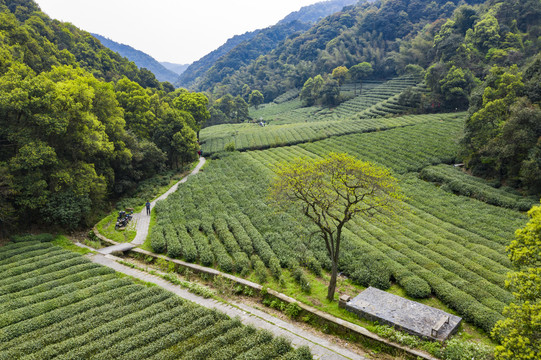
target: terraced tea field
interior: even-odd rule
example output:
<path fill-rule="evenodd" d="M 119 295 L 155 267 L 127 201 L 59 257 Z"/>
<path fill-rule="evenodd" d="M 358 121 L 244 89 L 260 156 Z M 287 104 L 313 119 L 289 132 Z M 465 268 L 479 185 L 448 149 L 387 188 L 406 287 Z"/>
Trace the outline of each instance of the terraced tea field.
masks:
<path fill-rule="evenodd" d="M 497 187 L 483 179 L 471 176 L 463 172 L 458 168 L 448 165 L 442 164 L 435 166 L 427 167 L 422 170 L 420 177 L 425 180 L 437 183 L 443 185 L 445 189 L 461 195 L 470 196 L 490 204 L 523 211 L 527 211 L 539 201 L 532 197 L 526 198 L 512 188 L 501 187 Z"/>
<path fill-rule="evenodd" d="M 417 85 L 420 81 L 419 77 L 409 76 L 403 76 L 387 81 L 379 85 L 364 91 L 361 95 L 354 98 L 341 104 L 334 109 L 332 116 L 335 119 L 340 119 L 355 118 L 364 111 L 385 102 L 390 98 L 397 96 L 402 92 Z M 399 112 L 394 110 L 387 113 L 388 112 L 374 113 L 379 116 L 382 116 L 394 114 Z"/>
<path fill-rule="evenodd" d="M 92 263 L 83 256 L 63 250 L 48 243 L 30 241 L 9 244 L 0 248 L 0 359 L 187 359 L 312 359 L 306 348 L 294 350 L 284 338 L 274 338 L 270 333 L 242 325 L 238 319 L 231 319 L 222 313 L 204 308 L 157 287 L 148 287 L 136 284 L 130 279 L 120 277 L 110 269 Z"/>
<path fill-rule="evenodd" d="M 222 151 L 227 144 L 233 143 L 236 150 L 252 150 L 291 145 L 319 140 L 334 136 L 365 132 L 370 132 L 433 121 L 442 121 L 464 115 L 461 113 L 456 114 L 438 114 L 396 117 L 397 118 L 384 118 L 357 120 L 323 121 L 277 125 L 271 125 L 263 127 L 256 124 L 244 124 L 224 125 L 203 129 L 201 133 L 202 152 L 207 155 Z"/>
<path fill-rule="evenodd" d="M 418 178 L 418 173 L 425 167 L 453 161 L 465 114 L 449 114 L 417 117 L 407 117 L 414 125 L 373 132 L 352 134 L 292 146 L 231 154 L 210 162 L 204 173 L 189 181 L 179 191 L 157 206 L 158 222 L 151 232 L 151 244 L 155 249 L 177 257 L 245 275 L 255 272 L 262 283 L 269 277 L 280 278 L 282 269 L 295 270 L 300 264 L 316 274 L 331 267 L 323 243 L 312 237 L 316 229 L 297 212 L 279 212 L 269 206 L 266 198 L 275 163 L 301 156 L 318 157 L 332 151 L 347 152 L 363 160 L 368 160 L 390 168 L 397 176 L 407 198 L 404 210 L 397 217 L 357 218 L 348 224 L 341 252 L 340 271 L 362 286 L 373 285 L 386 290 L 394 280 L 413 297 L 425 297 L 434 294 L 468 321 L 488 331 L 501 316 L 502 308 L 513 299 L 505 288 L 504 279 L 511 266 L 504 250 L 515 230 L 525 224 L 527 218 L 520 212 L 490 205 L 480 201 L 450 193 Z"/>

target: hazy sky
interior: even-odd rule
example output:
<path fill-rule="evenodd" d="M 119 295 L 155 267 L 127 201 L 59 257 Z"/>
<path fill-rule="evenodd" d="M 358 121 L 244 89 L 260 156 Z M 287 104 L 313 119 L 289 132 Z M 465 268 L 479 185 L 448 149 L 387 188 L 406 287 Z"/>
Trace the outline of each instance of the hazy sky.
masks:
<path fill-rule="evenodd" d="M 99 34 L 117 42 L 129 45 L 150 55 L 160 61 L 167 61 L 177 63 L 190 63 L 198 59 L 220 46 L 230 37 L 274 24 L 290 13 L 298 10 L 303 6 L 315 3 L 322 0 L 36 0 L 43 11 L 53 18 L 68 22 L 84 30 Z"/>

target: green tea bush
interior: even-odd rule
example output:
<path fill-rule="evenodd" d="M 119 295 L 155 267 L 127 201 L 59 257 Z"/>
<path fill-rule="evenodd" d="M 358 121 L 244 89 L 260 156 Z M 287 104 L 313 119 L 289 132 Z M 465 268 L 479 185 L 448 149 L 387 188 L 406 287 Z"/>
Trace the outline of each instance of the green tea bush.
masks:
<path fill-rule="evenodd" d="M 167 244 L 161 227 L 159 224 L 153 228 L 150 235 L 150 243 L 153 250 L 158 253 L 165 253 L 167 248 Z"/>
<path fill-rule="evenodd" d="M 313 357 L 308 347 L 306 346 L 301 346 L 295 350 L 286 354 L 283 358 L 285 360 L 309 360 L 313 359 Z"/>
<path fill-rule="evenodd" d="M 300 314 L 302 310 L 298 304 L 294 302 L 293 303 L 289 303 L 286 307 L 285 311 L 285 314 L 291 318 L 297 318 Z"/>
<path fill-rule="evenodd" d="M 51 234 L 45 233 L 41 233 L 43 234 L 31 235 L 33 234 L 21 235 L 15 235 L 10 238 L 14 242 L 30 242 L 34 241 L 43 242 L 50 242 L 54 240 L 54 236 Z"/>
<path fill-rule="evenodd" d="M 269 262 L 269 268 L 273 277 L 276 279 L 279 279 L 281 275 L 282 270 L 281 269 L 280 262 L 276 256 L 272 256 Z"/>
<path fill-rule="evenodd" d="M 315 275 L 319 277 L 321 277 L 322 273 L 322 269 L 321 265 L 317 259 L 315 257 L 311 256 L 306 260 L 306 265 L 309 270 Z"/>
<path fill-rule="evenodd" d="M 494 205 L 524 211 L 529 210 L 537 201 L 537 199 L 523 197 L 515 190 L 504 187 L 497 188 L 489 181 L 479 178 L 474 177 L 452 166 L 441 164 L 441 165 L 426 167 L 419 173 L 419 177 L 424 180 L 439 183 L 444 190 L 465 196 L 472 197 L 481 201 Z"/>
<path fill-rule="evenodd" d="M 418 277 L 413 275 L 414 276 L 407 277 L 400 281 L 400 284 L 404 289 L 409 296 L 420 299 L 429 297 L 431 293 L 431 289 L 427 282 L 422 279 Z"/>
<path fill-rule="evenodd" d="M 214 263 L 214 256 L 208 242 L 207 238 L 197 229 L 190 232 L 193 239 L 199 255 L 199 259 L 201 263 L 205 266 L 212 266 Z"/>
<path fill-rule="evenodd" d="M 302 291 L 309 294 L 311 291 L 311 286 L 303 271 L 301 267 L 297 267 L 293 272 L 292 274 L 295 281 L 296 282 L 301 286 Z"/>
<path fill-rule="evenodd" d="M 267 279 L 267 270 L 264 263 L 261 260 L 258 255 L 252 255 L 251 259 L 252 263 L 256 276 L 261 284 L 265 283 Z"/>
<path fill-rule="evenodd" d="M 179 258 L 182 253 L 181 245 L 177 233 L 171 225 L 167 225 L 164 229 L 166 243 L 167 245 L 167 255 L 172 258 Z"/>
<path fill-rule="evenodd" d="M 196 246 L 193 239 L 182 224 L 177 224 L 174 225 L 179 238 L 179 242 L 182 250 L 182 255 L 186 261 L 190 262 L 194 262 L 197 260 L 198 254 Z"/>
<path fill-rule="evenodd" d="M 246 275 L 250 272 L 251 268 L 251 262 L 246 253 L 238 251 L 233 254 L 233 256 L 235 267 L 235 271 L 240 274 L 245 275 Z"/>
<path fill-rule="evenodd" d="M 218 265 L 222 271 L 232 273 L 234 270 L 234 266 L 233 262 L 231 258 L 228 254 L 224 247 L 216 238 L 213 234 L 208 234 L 208 238 L 210 245 L 214 252 L 215 257 Z"/>

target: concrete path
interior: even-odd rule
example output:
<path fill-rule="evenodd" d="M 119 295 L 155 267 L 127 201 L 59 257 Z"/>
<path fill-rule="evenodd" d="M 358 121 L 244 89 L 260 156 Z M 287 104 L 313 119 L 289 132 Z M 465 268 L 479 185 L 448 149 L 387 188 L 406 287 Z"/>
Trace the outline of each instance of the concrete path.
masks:
<path fill-rule="evenodd" d="M 309 347 L 315 359 L 336 360 L 352 359 L 357 360 L 368 360 L 368 359 L 355 353 L 304 330 L 296 326 L 247 305 L 235 302 L 228 304 L 212 299 L 206 299 L 197 295 L 193 294 L 182 288 L 166 281 L 161 278 L 133 268 L 123 265 L 115 261 L 115 257 L 110 255 L 92 254 L 87 255 L 93 262 L 110 268 L 114 270 L 147 282 L 153 283 L 186 299 L 208 308 L 215 308 L 233 318 L 238 316 L 245 325 L 251 324 L 260 329 L 266 329 L 270 331 L 276 336 L 283 336 L 291 340 L 292 346 L 297 347 L 305 345 Z"/>
<path fill-rule="evenodd" d="M 150 216 L 146 214 L 146 208 L 142 208 L 144 209 L 139 213 L 135 214 L 132 221 L 136 220 L 136 229 L 137 235 L 131 243 L 132 244 L 137 246 L 143 244 L 146 239 L 148 235 L 148 231 L 150 222 Z M 200 156 L 198 165 L 195 168 L 190 174 L 182 179 L 174 185 L 166 192 L 155 200 L 151 201 L 151 209 L 155 206 L 157 202 L 166 199 L 169 195 L 177 190 L 179 185 L 187 181 L 188 176 L 197 174 L 206 161 L 206 159 Z"/>
<path fill-rule="evenodd" d="M 136 246 L 130 243 L 121 243 L 116 245 L 96 250 L 100 253 L 105 255 L 110 254 L 114 252 L 122 251 L 123 252 L 128 251 L 134 248 Z"/>

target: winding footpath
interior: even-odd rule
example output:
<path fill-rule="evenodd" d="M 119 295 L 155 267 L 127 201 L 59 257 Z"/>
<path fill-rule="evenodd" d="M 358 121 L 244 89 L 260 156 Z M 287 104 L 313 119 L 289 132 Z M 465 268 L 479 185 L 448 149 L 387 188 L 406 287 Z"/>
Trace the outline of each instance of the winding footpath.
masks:
<path fill-rule="evenodd" d="M 133 220 L 137 222 L 136 227 L 137 235 L 131 243 L 124 243 L 97 250 L 98 253 L 86 255 L 93 262 L 110 268 L 116 271 L 149 283 L 153 283 L 186 299 L 208 308 L 215 308 L 233 318 L 238 317 L 245 324 L 268 330 L 276 336 L 282 336 L 290 340 L 293 346 L 308 346 L 316 359 L 335 360 L 351 359 L 356 360 L 368 360 L 368 359 L 339 345 L 333 343 L 310 332 L 306 331 L 291 323 L 282 320 L 248 305 L 233 301 L 226 303 L 212 299 L 208 299 L 194 294 L 157 276 L 124 265 L 117 262 L 118 258 L 109 254 L 116 251 L 127 251 L 144 243 L 148 234 L 151 217 L 146 214 L 146 207 L 140 212 L 135 214 Z M 197 174 L 206 161 L 202 156 L 197 166 L 190 174 L 179 181 L 165 193 L 151 202 L 152 209 L 157 202 L 166 199 L 169 195 L 177 190 L 179 185 L 187 181 L 188 177 Z"/>
<path fill-rule="evenodd" d="M 139 213 L 135 214 L 134 219 L 137 222 L 136 227 L 137 234 L 135 239 L 130 243 L 137 246 L 143 244 L 146 239 L 148 235 L 149 226 L 150 222 L 150 216 L 146 215 L 146 209 L 145 208 Z M 203 157 L 200 157 L 199 162 L 192 172 L 187 176 L 183 178 L 169 189 L 169 190 L 156 199 L 151 202 L 151 209 L 155 206 L 157 202 L 166 199 L 170 194 L 174 192 L 178 189 L 179 185 L 186 182 L 189 176 L 196 175 L 200 170 L 207 160 Z"/>
<path fill-rule="evenodd" d="M 145 241 L 148 235 L 151 216 L 147 215 L 145 206 L 140 212 L 134 215 L 132 220 L 136 225 L 136 236 L 131 243 L 121 243 L 117 245 L 111 246 L 98 250 L 98 252 L 105 255 L 120 251 L 127 251 L 143 244 Z M 185 183 L 189 176 L 196 175 L 207 161 L 204 157 L 200 157 L 199 162 L 192 172 L 175 184 L 163 194 L 149 203 L 153 209 L 157 202 L 166 199 L 169 195 L 177 190 L 180 184 Z"/>

